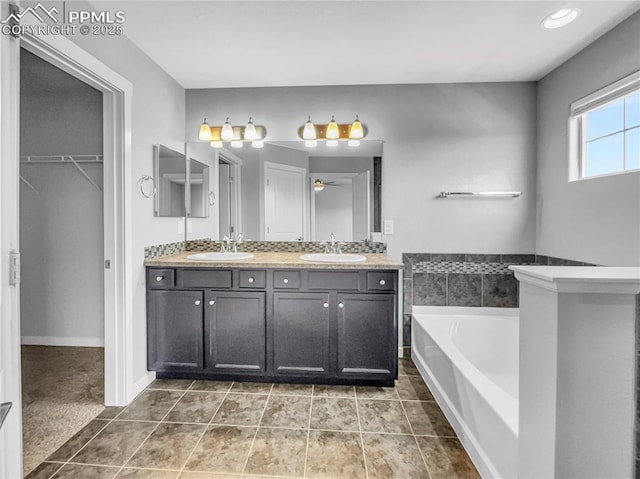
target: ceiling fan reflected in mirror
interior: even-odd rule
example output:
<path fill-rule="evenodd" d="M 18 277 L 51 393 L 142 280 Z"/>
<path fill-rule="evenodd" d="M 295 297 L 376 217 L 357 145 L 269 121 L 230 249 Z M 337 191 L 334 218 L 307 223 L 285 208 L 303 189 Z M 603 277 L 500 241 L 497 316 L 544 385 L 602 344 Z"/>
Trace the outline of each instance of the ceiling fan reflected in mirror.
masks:
<path fill-rule="evenodd" d="M 340 185 L 334 182 L 326 182 L 320 179 L 316 179 L 314 182 L 314 190 L 320 192 L 318 191 L 322 191 L 325 187 L 326 186 L 340 186 Z"/>

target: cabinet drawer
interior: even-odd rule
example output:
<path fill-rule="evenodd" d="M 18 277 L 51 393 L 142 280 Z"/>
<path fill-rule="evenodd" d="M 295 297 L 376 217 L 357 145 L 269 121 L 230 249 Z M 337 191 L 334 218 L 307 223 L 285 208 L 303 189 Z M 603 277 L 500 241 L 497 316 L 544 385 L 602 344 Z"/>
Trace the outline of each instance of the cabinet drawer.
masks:
<path fill-rule="evenodd" d="M 162 289 L 173 288 L 175 285 L 175 269 L 163 269 L 155 268 L 153 269 L 149 269 L 147 275 L 147 284 L 150 289 Z"/>
<path fill-rule="evenodd" d="M 273 275 L 274 285 L 275 289 L 300 289 L 300 272 L 298 271 L 289 270 L 285 271 L 274 271 L 274 277 Z"/>
<path fill-rule="evenodd" d="M 367 272 L 367 289 L 370 290 L 391 291 L 396 289 L 396 274 L 388 272 Z"/>
<path fill-rule="evenodd" d="M 356 291 L 360 289 L 360 273 L 356 271 L 309 271 L 308 276 L 308 288 L 311 290 L 356 290 Z"/>
<path fill-rule="evenodd" d="M 217 288 L 222 288 L 224 289 L 231 288 L 232 284 L 232 271 L 230 270 L 193 269 L 183 269 L 181 272 L 181 286 L 185 288 L 190 287 Z"/>
<path fill-rule="evenodd" d="M 238 284 L 240 288 L 257 288 L 261 289 L 265 288 L 266 284 L 266 271 L 262 270 L 240 270 L 239 273 L 239 284 Z"/>

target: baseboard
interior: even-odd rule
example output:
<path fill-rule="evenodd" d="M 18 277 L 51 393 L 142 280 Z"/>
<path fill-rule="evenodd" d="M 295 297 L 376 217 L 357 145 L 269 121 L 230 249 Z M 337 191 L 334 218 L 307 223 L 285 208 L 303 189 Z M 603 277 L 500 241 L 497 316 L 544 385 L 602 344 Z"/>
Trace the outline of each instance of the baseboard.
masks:
<path fill-rule="evenodd" d="M 104 347 L 104 338 L 76 337 L 63 337 L 41 336 L 21 336 L 21 345 L 33 345 L 56 346 L 94 347 Z"/>
<path fill-rule="evenodd" d="M 155 380 L 156 376 L 156 372 L 147 372 L 144 376 L 139 379 L 132 385 L 132 389 L 131 394 L 128 399 L 130 403 L 136 397 L 150 384 Z"/>

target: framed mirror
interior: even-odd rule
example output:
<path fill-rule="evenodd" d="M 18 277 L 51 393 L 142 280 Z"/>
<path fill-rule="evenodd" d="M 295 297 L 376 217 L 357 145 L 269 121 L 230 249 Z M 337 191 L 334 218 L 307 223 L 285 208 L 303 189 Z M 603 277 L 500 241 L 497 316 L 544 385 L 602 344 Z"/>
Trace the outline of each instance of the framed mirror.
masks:
<path fill-rule="evenodd" d="M 189 159 L 188 206 L 187 216 L 194 218 L 207 218 L 209 215 L 209 207 L 213 200 L 212 194 L 209 187 L 209 166 L 192 158 Z"/>
<path fill-rule="evenodd" d="M 186 214 L 185 202 L 186 186 L 186 158 L 184 154 L 160 144 L 154 147 L 154 177 L 157 183 L 156 187 L 157 191 L 155 197 L 155 206 L 154 213 L 156 217 L 184 217 Z"/>
<path fill-rule="evenodd" d="M 277 241 L 325 241 L 332 231 L 340 241 L 359 241 L 370 238 L 372 232 L 381 232 L 382 141 L 364 139 L 359 147 L 350 147 L 345 144 L 337 147 L 327 147 L 322 144 L 315 148 L 306 148 L 301 141 L 265 142 L 263 149 L 250 147 L 214 149 L 204 142 L 187 143 L 187 154 L 207 162 L 213 168 L 211 189 L 215 194 L 215 202 L 210 208 L 212 225 L 206 235 L 196 234 L 191 239 L 204 236 L 219 239 L 226 235 L 234 236 L 241 232 L 246 240 Z M 203 157 L 205 146 L 209 154 Z"/>

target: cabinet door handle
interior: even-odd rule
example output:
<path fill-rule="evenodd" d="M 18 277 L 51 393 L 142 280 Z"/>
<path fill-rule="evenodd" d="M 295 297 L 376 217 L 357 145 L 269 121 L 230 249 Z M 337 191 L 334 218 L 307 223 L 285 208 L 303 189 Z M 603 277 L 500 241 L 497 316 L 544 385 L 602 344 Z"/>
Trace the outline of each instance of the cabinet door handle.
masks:
<path fill-rule="evenodd" d="M 338 306 L 339 308 L 343 308 L 344 306 L 344 304 L 343 303 L 339 303 Z"/>
<path fill-rule="evenodd" d="M 386 281 L 383 279 L 382 278 L 379 282 L 379 284 L 383 286 L 384 285 L 386 284 Z"/>
<path fill-rule="evenodd" d="M 162 282 L 160 281 L 164 280 L 164 276 L 157 276 L 156 279 L 157 282 Z"/>
<path fill-rule="evenodd" d="M 285 284 L 289 283 L 289 279 L 288 278 L 284 278 L 283 280 L 283 284 L 284 282 Z"/>
<path fill-rule="evenodd" d="M 328 308 L 329 307 L 329 303 L 325 302 L 324 304 L 323 302 L 323 306 L 324 308 Z"/>
<path fill-rule="evenodd" d="M 248 280 L 249 283 L 254 283 L 255 280 L 254 277 L 249 277 Z"/>
<path fill-rule="evenodd" d="M 215 304 L 215 301 L 214 300 L 210 300 L 209 302 L 209 306 L 210 304 L 211 306 Z"/>
<path fill-rule="evenodd" d="M 202 303 L 201 302 L 200 300 L 195 300 L 195 305 L 198 306 Z"/>

